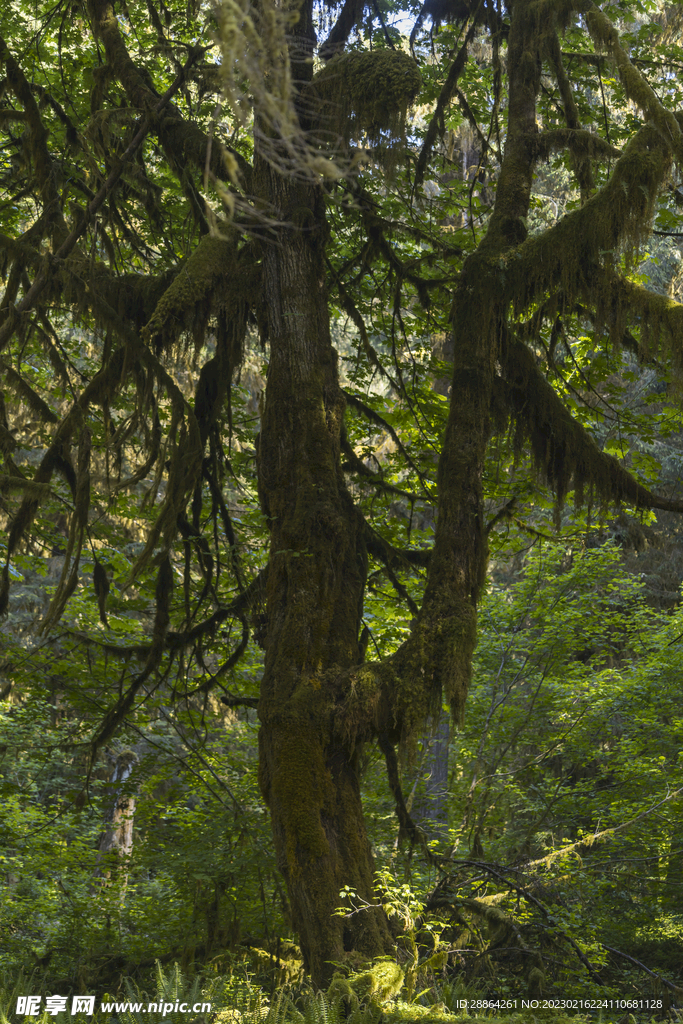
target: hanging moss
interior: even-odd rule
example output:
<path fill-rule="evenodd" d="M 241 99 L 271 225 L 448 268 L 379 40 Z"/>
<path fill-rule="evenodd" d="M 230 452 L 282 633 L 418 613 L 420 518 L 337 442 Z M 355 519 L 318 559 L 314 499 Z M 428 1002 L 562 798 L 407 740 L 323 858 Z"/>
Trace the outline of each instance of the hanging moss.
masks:
<path fill-rule="evenodd" d="M 631 62 L 620 42 L 617 30 L 604 13 L 591 4 L 586 14 L 586 24 L 597 48 L 605 49 L 614 60 L 618 73 L 627 95 L 648 117 L 653 123 L 664 142 L 676 156 L 679 161 L 683 158 L 683 135 L 676 115 L 663 107 L 654 91 L 644 77 Z"/>
<path fill-rule="evenodd" d="M 407 110 L 417 95 L 421 85 L 421 76 L 415 61 L 403 52 L 386 49 L 374 51 L 354 51 L 336 56 L 314 77 L 311 88 L 323 111 L 324 127 L 332 127 L 346 141 L 365 133 L 372 144 L 380 143 L 383 131 L 401 139 L 404 133 Z"/>
<path fill-rule="evenodd" d="M 531 304 L 550 290 L 562 292 L 565 304 L 580 295 L 586 296 L 592 303 L 611 300 L 611 285 L 607 285 L 602 296 L 597 285 L 600 268 L 612 266 L 621 251 L 633 262 L 644 238 L 648 235 L 658 193 L 671 165 L 671 155 L 655 128 L 649 124 L 640 129 L 625 148 L 605 186 L 579 209 L 571 212 L 543 234 L 527 239 L 502 257 L 499 250 L 499 240 L 490 233 L 481 245 L 477 258 L 482 260 L 480 281 L 488 280 L 491 300 L 500 300 L 501 292 L 511 300 L 514 314 L 521 315 Z M 483 256 L 489 257 L 488 266 L 483 261 Z"/>
<path fill-rule="evenodd" d="M 523 344 L 510 340 L 505 358 L 507 405 L 516 430 L 515 447 L 522 452 L 525 439 L 529 440 L 535 465 L 556 494 L 558 511 L 569 490 L 573 487 L 577 506 L 596 499 L 608 504 L 627 502 L 636 507 L 680 511 L 683 504 L 649 492 L 612 456 L 602 452 L 588 432 L 571 415 L 536 365 L 533 355 Z"/>

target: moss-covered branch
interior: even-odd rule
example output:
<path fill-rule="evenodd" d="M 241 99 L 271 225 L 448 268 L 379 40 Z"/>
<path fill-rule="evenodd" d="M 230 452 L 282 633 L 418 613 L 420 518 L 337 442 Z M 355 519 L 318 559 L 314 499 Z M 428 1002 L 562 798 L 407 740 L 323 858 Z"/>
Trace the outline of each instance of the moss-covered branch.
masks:
<path fill-rule="evenodd" d="M 342 51 L 351 32 L 362 16 L 365 6 L 365 0 L 345 0 L 336 22 L 332 28 L 327 38 L 320 47 L 319 56 L 326 61 Z"/>
<path fill-rule="evenodd" d="M 667 147 L 678 160 L 683 163 L 683 136 L 678 120 L 672 112 L 664 108 L 647 81 L 632 63 L 621 44 L 617 30 L 607 16 L 590 0 L 581 0 L 577 7 L 585 16 L 587 26 L 597 47 L 606 49 L 614 61 L 618 73 L 627 95 L 650 119 Z"/>
<path fill-rule="evenodd" d="M 542 132 L 534 135 L 530 141 L 535 151 L 535 155 L 540 159 L 547 159 L 551 153 L 559 149 L 568 148 L 576 160 L 599 159 L 618 159 L 622 154 L 620 150 L 593 133 L 579 128 L 559 128 Z M 585 189 L 589 191 L 590 186 L 586 184 Z"/>
<path fill-rule="evenodd" d="M 588 496 L 612 504 L 626 502 L 638 508 L 654 508 L 683 513 L 683 501 L 675 501 L 653 493 L 643 486 L 612 456 L 602 452 L 588 432 L 572 416 L 541 372 L 532 354 L 524 344 L 508 337 L 504 359 L 505 371 L 505 401 L 517 426 L 517 444 L 528 438 L 535 463 L 561 502 L 572 486 L 578 502 L 582 501 L 586 491 Z"/>
<path fill-rule="evenodd" d="M 564 111 L 567 128 L 570 132 L 580 131 L 580 119 L 570 82 L 564 68 L 557 32 L 553 32 L 546 41 L 546 45 L 549 58 L 559 89 Z M 583 147 L 576 139 L 572 153 L 575 173 L 581 190 L 582 200 L 586 201 L 594 185 L 589 159 L 592 153 L 586 151 L 586 142 L 582 139 Z M 568 140 L 565 144 L 572 145 Z"/>
<path fill-rule="evenodd" d="M 39 188 L 42 201 L 53 229 L 52 242 L 58 244 L 62 241 L 67 231 L 63 215 L 61 201 L 57 186 L 53 161 L 48 148 L 47 141 L 49 134 L 42 120 L 32 89 L 19 64 L 10 51 L 4 39 L 0 37 L 0 62 L 5 63 L 8 84 L 24 108 L 29 130 L 28 141 L 31 159 Z"/>
<path fill-rule="evenodd" d="M 533 302 L 551 292 L 561 291 L 565 302 L 571 302 L 581 294 L 592 300 L 598 299 L 592 277 L 595 266 L 603 266 L 606 256 L 609 261 L 618 247 L 637 244 L 649 229 L 657 194 L 671 166 L 671 153 L 652 124 L 645 124 L 631 139 L 617 162 L 607 183 L 579 209 L 571 212 L 542 234 L 525 241 L 499 262 L 497 273 L 491 268 L 496 278 L 496 288 L 501 290 L 517 312 L 521 312 Z"/>
<path fill-rule="evenodd" d="M 680 368 L 683 364 L 683 305 L 671 298 L 658 294 L 643 286 L 615 275 L 610 275 L 610 286 L 618 307 L 629 310 L 639 319 L 641 327 L 638 354 L 642 360 L 664 348 L 668 351 L 674 364 Z"/>
<path fill-rule="evenodd" d="M 468 30 L 449 71 L 446 81 L 442 87 L 419 155 L 415 172 L 415 187 L 419 186 L 423 180 L 426 168 L 439 132 L 443 124 L 446 110 L 454 95 L 458 81 L 466 65 L 469 47 L 476 31 L 476 22 L 473 18 Z"/>
<path fill-rule="evenodd" d="M 209 170 L 219 180 L 231 180 L 237 171 L 247 192 L 251 189 L 252 167 L 238 152 L 215 145 L 211 146 L 209 136 L 197 126 L 186 120 L 174 105 L 170 105 L 167 111 L 156 119 L 155 129 L 172 169 L 180 176 L 186 162 L 199 172 L 204 173 L 209 152 Z M 112 0 L 91 0 L 90 8 L 95 36 L 102 41 L 112 71 L 123 87 L 130 102 L 139 109 L 150 111 L 156 106 L 159 96 L 148 73 L 138 67 L 129 54 L 122 36 Z"/>
<path fill-rule="evenodd" d="M 319 121 L 322 126 L 332 127 L 345 142 L 366 134 L 371 142 L 379 145 L 383 132 L 402 139 L 404 135 L 406 111 L 419 92 L 421 77 L 416 63 L 409 55 L 398 50 L 382 49 L 373 51 L 356 50 L 335 56 L 314 77 L 308 88 L 310 98 L 314 98 L 319 109 Z"/>
<path fill-rule="evenodd" d="M 225 238 L 205 234 L 158 300 L 153 313 L 143 330 L 142 335 L 149 343 L 163 345 L 176 340 L 183 332 L 193 332 L 197 338 L 202 337 L 209 313 L 224 307 L 229 316 L 233 316 L 238 305 L 255 305 L 259 292 L 259 268 L 249 252 L 238 254 L 235 235 Z"/>

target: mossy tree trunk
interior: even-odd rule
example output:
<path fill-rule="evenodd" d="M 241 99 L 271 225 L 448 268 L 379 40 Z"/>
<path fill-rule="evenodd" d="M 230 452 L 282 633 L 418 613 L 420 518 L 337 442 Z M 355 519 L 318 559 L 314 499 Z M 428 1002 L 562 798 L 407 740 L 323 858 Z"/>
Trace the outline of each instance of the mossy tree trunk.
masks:
<path fill-rule="evenodd" d="M 456 715 L 462 711 L 467 691 L 476 639 L 476 607 L 487 569 L 487 547 L 484 524 L 483 475 L 494 406 L 497 369 L 505 343 L 504 324 L 509 300 L 501 288 L 501 259 L 506 251 L 519 244 L 527 234 L 524 225 L 529 207 L 533 169 L 532 141 L 535 131 L 535 101 L 540 79 L 540 41 L 534 29 L 531 0 L 518 0 L 513 6 L 508 51 L 509 103 L 508 134 L 494 208 L 487 234 L 476 251 L 466 260 L 454 298 L 452 313 L 453 351 L 453 373 L 448 420 L 438 467 L 438 507 L 434 549 L 429 569 L 427 585 L 417 627 L 401 659 L 412 676 L 419 673 L 427 693 L 446 694 Z"/>
<path fill-rule="evenodd" d="M 356 671 L 362 660 L 358 642 L 367 564 L 362 520 L 347 491 L 340 466 L 340 444 L 344 407 L 330 335 L 323 269 L 325 218 L 321 187 L 285 178 L 263 159 L 255 165 L 260 195 L 282 225 L 273 244 L 264 245 L 263 281 L 270 359 L 259 449 L 259 483 L 262 505 L 270 525 L 266 657 L 259 712 L 261 722 L 260 785 L 271 812 L 278 862 L 287 881 L 294 921 L 313 980 L 323 982 L 348 948 L 376 956 L 389 948 L 390 935 L 382 912 L 367 911 L 344 919 L 334 916 L 341 885 L 351 885 L 365 900 L 372 900 L 372 860 L 363 822 L 356 750 L 332 710 L 353 695 Z M 503 313 L 491 299 L 497 288 L 494 257 L 520 240 L 516 234 L 528 208 L 532 164 L 523 139 L 533 122 L 538 73 L 536 59 L 511 72 L 510 135 L 498 202 L 487 241 L 465 266 L 453 310 L 454 368 L 450 414 L 439 465 L 439 504 L 435 543 L 423 605 L 412 636 L 379 686 L 390 698 L 381 713 L 375 685 L 375 729 L 396 735 L 419 721 L 445 690 L 456 711 L 464 704 L 476 634 L 476 606 L 486 569 L 482 479 L 488 440 Z M 290 52 L 306 52 L 306 13 L 296 27 L 301 36 Z M 511 61 L 519 60 L 520 41 L 510 38 Z M 295 79 L 306 79 L 306 64 L 295 64 Z"/>
<path fill-rule="evenodd" d="M 337 356 L 331 345 L 323 271 L 323 199 L 315 186 L 287 181 L 265 166 L 261 178 L 269 187 L 269 199 L 282 222 L 292 222 L 306 211 L 309 230 L 279 231 L 277 243 L 266 247 L 263 270 L 265 307 L 267 311 L 270 357 L 259 450 L 259 489 L 270 528 L 270 554 L 267 588 L 268 624 L 265 667 L 260 700 L 260 783 L 271 813 L 278 862 L 287 882 L 296 927 L 308 966 L 317 982 L 325 980 L 331 961 L 340 961 L 345 947 L 376 955 L 385 951 L 389 936 L 382 914 L 370 912 L 352 918 L 355 935 L 343 933 L 350 926 L 334 915 L 341 885 L 350 885 L 366 899 L 372 899 L 372 859 L 363 822 L 357 766 L 358 751 L 334 734 L 331 697 L 326 688 L 331 673 L 341 673 L 360 662 L 359 631 L 367 564 L 361 520 L 346 489 L 339 458 L 344 402 L 337 375 Z"/>
<path fill-rule="evenodd" d="M 338 380 L 337 355 L 331 344 L 324 266 L 326 231 L 324 199 L 321 186 L 283 176 L 268 161 L 256 158 L 259 195 L 281 224 L 272 242 L 263 244 L 263 302 L 270 352 L 265 401 L 258 447 L 259 494 L 270 527 L 265 668 L 260 697 L 260 785 L 271 814 L 278 864 L 287 882 L 294 925 L 299 934 L 305 961 L 314 981 L 323 985 L 346 950 L 359 950 L 371 957 L 390 951 L 390 937 L 384 912 L 372 910 L 344 919 L 335 915 L 341 886 L 349 885 L 368 901 L 373 901 L 373 862 L 363 820 L 358 769 L 359 748 L 339 735 L 333 720 L 333 691 L 328 682 L 361 661 L 359 634 L 367 566 L 362 519 L 347 490 L 341 466 L 340 448 L 345 402 Z M 310 42 L 311 5 L 304 4 L 290 52 L 305 58 Z M 305 79 L 311 69 L 305 60 L 293 62 L 295 80 Z"/>

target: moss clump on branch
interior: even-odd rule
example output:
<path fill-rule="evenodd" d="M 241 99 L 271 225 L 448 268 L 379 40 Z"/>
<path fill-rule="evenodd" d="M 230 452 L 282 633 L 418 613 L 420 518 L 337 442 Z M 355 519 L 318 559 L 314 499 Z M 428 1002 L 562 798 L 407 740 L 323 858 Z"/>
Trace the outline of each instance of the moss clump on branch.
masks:
<path fill-rule="evenodd" d="M 162 344 L 174 341 L 183 333 L 190 331 L 202 337 L 210 311 L 212 294 L 215 288 L 229 283 L 235 275 L 235 249 L 232 241 L 212 235 L 203 236 L 199 244 L 180 270 L 157 304 L 153 314 L 143 331 L 143 337 L 149 341 L 156 341 Z"/>
<path fill-rule="evenodd" d="M 405 53 L 388 49 L 370 52 L 354 51 L 336 56 L 314 77 L 311 87 L 317 100 L 323 105 L 325 126 L 332 126 L 346 142 L 363 132 L 372 144 L 379 142 L 384 131 L 401 138 L 404 133 L 407 110 L 417 95 L 421 85 L 421 76 L 415 61 Z"/>

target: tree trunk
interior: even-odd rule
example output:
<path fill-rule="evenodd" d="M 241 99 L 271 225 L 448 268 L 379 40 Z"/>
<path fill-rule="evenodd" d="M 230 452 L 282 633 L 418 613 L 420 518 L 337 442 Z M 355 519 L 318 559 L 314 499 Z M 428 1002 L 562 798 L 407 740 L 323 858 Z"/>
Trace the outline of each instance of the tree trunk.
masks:
<path fill-rule="evenodd" d="M 362 662 L 358 641 L 367 564 L 361 519 L 347 492 L 340 466 L 340 444 L 344 407 L 330 335 L 324 279 L 325 211 L 321 187 L 303 179 L 285 178 L 257 152 L 255 163 L 258 196 L 280 225 L 273 240 L 263 244 L 263 302 L 271 354 L 259 447 L 259 486 L 262 507 L 270 525 L 266 655 L 260 702 L 260 784 L 271 813 L 278 863 L 285 877 L 306 964 L 315 983 L 324 984 L 347 948 L 373 956 L 390 950 L 390 932 L 382 910 L 367 910 L 346 918 L 332 916 L 340 902 L 339 889 L 346 884 L 372 903 L 372 858 L 363 821 L 355 749 L 333 718 L 335 702 L 363 704 L 361 675 L 348 671 Z M 436 535 L 423 604 L 410 640 L 389 666 L 384 680 L 393 708 L 382 729 L 393 729 L 392 741 L 418 727 L 441 700 L 443 688 L 456 714 L 462 713 L 476 640 L 476 606 L 486 572 L 487 548 L 483 517 L 482 475 L 490 432 L 496 364 L 504 343 L 498 281 L 500 253 L 519 242 L 528 207 L 532 162 L 527 139 L 534 130 L 537 61 L 520 61 L 530 26 L 527 0 L 517 0 L 510 39 L 510 127 L 495 209 L 486 239 L 464 266 L 453 307 L 454 369 L 449 417 L 438 468 L 439 501 Z M 290 44 L 294 82 L 311 78 L 311 7 L 306 0 Z"/>
<path fill-rule="evenodd" d="M 331 344 L 324 267 L 326 232 L 324 197 L 319 184 L 284 176 L 257 153 L 255 164 L 258 195 L 280 225 L 273 240 L 263 243 L 263 304 L 270 355 L 258 453 L 259 494 L 270 529 L 265 667 L 260 696 L 260 786 L 270 810 L 277 860 L 289 890 L 294 928 L 298 931 L 306 966 L 315 984 L 324 985 L 347 949 L 359 951 L 370 957 L 390 951 L 391 939 L 384 911 L 370 908 L 347 918 L 332 915 L 340 904 L 340 888 L 350 886 L 364 901 L 373 902 L 373 861 L 363 819 L 358 768 L 360 750 L 333 730 L 333 683 L 339 674 L 362 661 L 359 638 L 367 564 L 362 519 L 347 490 L 340 465 L 340 444 L 345 402 L 338 382 L 337 355 Z M 305 59 L 312 46 L 311 3 L 304 2 L 290 47 L 295 82 L 310 77 L 312 65 Z"/>
<path fill-rule="evenodd" d="M 431 838 L 442 838 L 447 835 L 448 811 L 447 805 L 450 732 L 450 724 L 448 715 L 441 711 L 431 730 L 425 732 L 422 739 L 425 748 L 420 760 L 420 777 L 417 781 L 416 789 L 411 810 L 412 819 Z"/>
<path fill-rule="evenodd" d="M 357 949 L 372 957 L 388 950 L 389 932 L 383 913 L 369 910 L 347 919 L 332 916 L 340 902 L 339 889 L 346 884 L 372 902 L 373 862 L 363 820 L 358 773 L 358 750 L 333 735 L 332 696 L 326 689 L 326 679 L 360 662 L 359 633 L 367 565 L 360 518 L 347 491 L 340 466 L 340 439 L 345 402 L 337 378 L 337 355 L 331 345 L 323 259 L 324 209 L 319 186 L 285 180 L 269 167 L 260 168 L 268 187 L 268 199 L 282 223 L 306 222 L 305 229 L 283 228 L 264 254 L 263 274 L 270 357 L 259 447 L 259 484 L 262 506 L 270 525 L 266 656 L 260 703 L 260 784 L 271 813 L 278 864 L 285 878 L 306 964 L 315 983 L 323 984 L 346 949 Z"/>
<path fill-rule="evenodd" d="M 123 904 L 128 875 L 128 863 L 133 847 L 133 827 L 136 804 L 135 796 L 124 791 L 125 784 L 132 772 L 134 766 L 138 761 L 137 755 L 131 751 L 125 751 L 117 757 L 111 780 L 112 784 L 120 784 L 116 793 L 108 817 L 107 825 L 98 845 L 98 865 L 95 870 L 95 878 L 109 880 L 112 875 L 111 866 L 103 869 L 99 866 L 102 859 L 111 854 L 116 854 L 116 872 L 121 891 L 121 903 Z"/>

